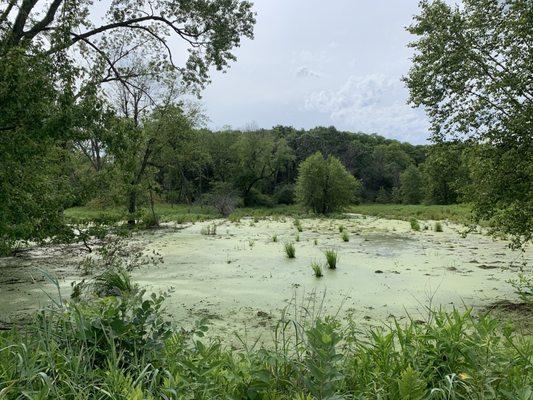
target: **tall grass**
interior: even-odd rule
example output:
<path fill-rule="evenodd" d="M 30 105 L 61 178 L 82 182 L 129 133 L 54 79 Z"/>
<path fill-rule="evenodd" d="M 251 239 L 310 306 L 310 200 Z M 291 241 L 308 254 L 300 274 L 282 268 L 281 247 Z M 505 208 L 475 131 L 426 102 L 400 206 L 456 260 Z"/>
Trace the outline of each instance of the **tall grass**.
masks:
<path fill-rule="evenodd" d="M 212 236 L 216 235 L 217 231 L 217 225 L 213 223 L 206 226 L 202 227 L 201 232 L 202 235 Z"/>
<path fill-rule="evenodd" d="M 436 222 L 435 223 L 434 228 L 435 232 L 443 232 L 443 230 L 442 223 L 438 221 Z"/>
<path fill-rule="evenodd" d="M 338 255 L 336 251 L 332 249 L 329 249 L 324 252 L 326 259 L 327 264 L 330 269 L 336 269 L 337 265 L 338 257 Z"/>
<path fill-rule="evenodd" d="M 349 242 L 349 233 L 345 230 L 344 229 L 341 233 L 341 239 L 345 242 Z"/>
<path fill-rule="evenodd" d="M 311 262 L 311 267 L 315 276 L 316 277 L 318 278 L 323 276 L 322 267 L 319 263 L 315 262 Z"/>
<path fill-rule="evenodd" d="M 295 254 L 296 250 L 294 244 L 291 242 L 284 244 L 284 249 L 287 257 L 291 259 L 294 258 L 295 258 Z"/>

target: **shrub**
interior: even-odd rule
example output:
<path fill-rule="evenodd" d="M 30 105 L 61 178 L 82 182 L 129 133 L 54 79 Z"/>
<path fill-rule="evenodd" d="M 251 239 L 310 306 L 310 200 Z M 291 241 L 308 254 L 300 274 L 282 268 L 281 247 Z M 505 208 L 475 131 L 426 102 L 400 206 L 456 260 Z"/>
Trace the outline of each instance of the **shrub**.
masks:
<path fill-rule="evenodd" d="M 414 218 L 411 218 L 410 223 L 411 229 L 415 231 L 420 231 L 421 228 L 418 220 Z"/>
<path fill-rule="evenodd" d="M 296 192 L 297 200 L 305 207 L 312 210 L 316 213 L 326 214 L 339 210 L 352 203 L 358 198 L 361 187 L 361 183 L 350 174 L 342 164 L 339 159 L 330 155 L 326 160 L 321 153 L 317 152 L 301 163 L 299 167 L 299 172 L 296 185 Z"/>
<path fill-rule="evenodd" d="M 443 228 L 441 222 L 437 221 L 438 222 L 435 222 L 434 228 L 435 232 L 443 232 Z"/>
<path fill-rule="evenodd" d="M 341 237 L 344 242 L 348 242 L 349 240 L 349 234 L 345 229 L 343 232 L 342 230 Z"/>
<path fill-rule="evenodd" d="M 295 247 L 293 243 L 289 242 L 290 243 L 286 243 L 284 247 L 285 252 L 288 258 L 295 258 Z"/>
<path fill-rule="evenodd" d="M 230 183 L 226 182 L 215 182 L 212 186 L 210 193 L 204 195 L 204 202 L 212 206 L 222 215 L 226 217 L 232 213 L 235 209 L 239 201 L 236 190 L 234 188 Z"/>
<path fill-rule="evenodd" d="M 295 193 L 295 189 L 293 184 L 286 184 L 279 186 L 276 190 L 274 197 L 275 201 L 279 204 L 284 204 L 288 205 L 294 203 Z"/>
<path fill-rule="evenodd" d="M 322 268 L 320 264 L 316 262 L 312 262 L 311 265 L 312 271 L 313 269 L 314 274 L 317 278 L 323 276 Z"/>
<path fill-rule="evenodd" d="M 338 255 L 336 251 L 331 249 L 329 249 L 325 251 L 326 260 L 327 264 L 330 269 L 336 269 L 338 257 Z"/>

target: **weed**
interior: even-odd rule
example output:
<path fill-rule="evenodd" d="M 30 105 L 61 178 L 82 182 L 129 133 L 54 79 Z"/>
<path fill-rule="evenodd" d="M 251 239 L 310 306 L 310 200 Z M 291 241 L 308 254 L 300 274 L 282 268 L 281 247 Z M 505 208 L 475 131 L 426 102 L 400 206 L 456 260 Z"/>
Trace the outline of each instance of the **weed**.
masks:
<path fill-rule="evenodd" d="M 344 225 L 339 225 L 339 226 L 338 228 L 340 233 L 341 233 L 346 229 Z"/>
<path fill-rule="evenodd" d="M 303 230 L 303 228 L 299 219 L 295 219 L 294 222 L 294 226 L 297 228 L 298 232 L 302 232 Z"/>
<path fill-rule="evenodd" d="M 201 230 L 201 234 L 203 235 L 212 236 L 216 235 L 217 227 L 217 225 L 215 224 L 210 224 L 206 226 L 204 226 Z"/>
<path fill-rule="evenodd" d="M 344 242 L 349 242 L 349 235 L 348 231 L 344 230 L 341 233 L 341 237 Z"/>
<path fill-rule="evenodd" d="M 300 236 L 298 233 L 295 238 L 295 241 L 298 242 L 300 241 Z"/>
<path fill-rule="evenodd" d="M 319 263 L 315 262 L 311 262 L 311 267 L 314 273 L 315 277 L 317 277 L 318 278 L 323 276 L 322 267 Z"/>
<path fill-rule="evenodd" d="M 443 232 L 443 229 L 442 225 L 440 221 L 436 221 L 438 222 L 435 222 L 434 228 L 435 232 Z"/>
<path fill-rule="evenodd" d="M 278 236 L 274 234 L 272 237 L 272 242 L 278 242 Z"/>
<path fill-rule="evenodd" d="M 338 255 L 336 251 L 332 249 L 329 249 L 325 251 L 326 260 L 327 264 L 330 269 L 336 269 L 338 259 Z"/>
<path fill-rule="evenodd" d="M 314 244 L 315 246 L 318 245 L 318 239 L 315 238 L 314 240 Z"/>
<path fill-rule="evenodd" d="M 286 254 L 288 258 L 295 258 L 295 247 L 293 243 L 291 242 L 284 244 L 284 249 Z"/>
<path fill-rule="evenodd" d="M 416 231 L 420 231 L 421 228 L 419 223 L 417 219 L 413 218 L 411 218 L 410 221 L 410 225 L 412 230 Z"/>

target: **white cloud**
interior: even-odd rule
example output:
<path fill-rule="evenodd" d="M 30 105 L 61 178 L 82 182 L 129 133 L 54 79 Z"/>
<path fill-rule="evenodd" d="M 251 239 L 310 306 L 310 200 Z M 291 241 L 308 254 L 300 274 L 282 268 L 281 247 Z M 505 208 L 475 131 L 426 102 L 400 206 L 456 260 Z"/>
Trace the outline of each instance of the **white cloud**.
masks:
<path fill-rule="evenodd" d="M 323 74 L 314 70 L 313 70 L 306 66 L 300 66 L 296 71 L 296 75 L 299 77 L 308 77 L 319 78 L 323 77 Z"/>
<path fill-rule="evenodd" d="M 386 136 L 414 142 L 422 142 L 427 137 L 428 127 L 427 119 L 422 110 L 415 110 L 406 104 L 407 96 L 407 90 L 399 79 L 383 75 L 374 74 L 363 76 L 350 76 L 344 84 L 337 90 L 323 90 L 311 93 L 305 101 L 305 110 L 327 113 L 333 122 L 344 129 L 376 133 Z"/>

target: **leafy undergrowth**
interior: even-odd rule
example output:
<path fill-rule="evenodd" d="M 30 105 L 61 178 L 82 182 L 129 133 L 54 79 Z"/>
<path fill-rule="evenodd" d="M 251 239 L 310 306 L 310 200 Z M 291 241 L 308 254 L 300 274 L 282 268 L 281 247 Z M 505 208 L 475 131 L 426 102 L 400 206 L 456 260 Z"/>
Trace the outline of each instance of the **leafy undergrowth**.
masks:
<path fill-rule="evenodd" d="M 22 330 L 5 332 L 0 335 L 0 398 L 9 399 L 287 399 L 531 399 L 533 376 L 533 338 L 517 334 L 510 325 L 503 325 L 489 315 L 474 317 L 470 311 L 432 312 L 425 323 L 413 320 L 363 332 L 354 324 L 342 325 L 332 318 L 319 318 L 305 322 L 281 319 L 275 328 L 273 345 L 266 348 L 244 347 L 240 350 L 229 348 L 216 339 L 206 339 L 204 333 L 209 328 L 200 322 L 190 333 L 177 330 L 164 318 L 164 295 L 148 295 L 131 281 L 126 270 L 119 263 L 77 287 L 75 298 L 57 303 L 55 308 L 35 314 L 33 322 Z"/>

